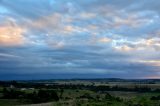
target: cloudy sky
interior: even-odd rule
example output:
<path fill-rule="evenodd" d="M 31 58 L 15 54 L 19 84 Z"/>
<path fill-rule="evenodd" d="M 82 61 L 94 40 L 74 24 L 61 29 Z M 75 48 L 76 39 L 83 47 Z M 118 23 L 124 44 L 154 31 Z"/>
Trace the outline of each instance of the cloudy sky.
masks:
<path fill-rule="evenodd" d="M 100 77 L 111 78 L 111 77 L 118 78 L 160 78 L 160 0 L 0 0 L 0 79 L 18 79 L 51 78 L 90 78 L 94 77 L 96 78 Z"/>

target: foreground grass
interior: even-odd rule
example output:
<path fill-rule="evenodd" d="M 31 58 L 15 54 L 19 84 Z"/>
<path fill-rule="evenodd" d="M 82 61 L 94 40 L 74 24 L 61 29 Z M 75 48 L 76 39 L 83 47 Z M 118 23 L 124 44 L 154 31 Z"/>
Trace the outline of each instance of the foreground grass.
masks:
<path fill-rule="evenodd" d="M 125 106 L 125 104 L 121 102 L 111 101 L 113 102 L 109 101 L 94 101 L 80 100 L 73 100 L 71 101 L 61 101 L 54 103 L 53 102 L 53 106 Z"/>
<path fill-rule="evenodd" d="M 11 106 L 22 105 L 24 103 L 18 102 L 20 101 L 15 99 L 15 100 L 2 99 L 0 99 L 0 106 Z"/>
<path fill-rule="evenodd" d="M 49 103 L 49 105 L 40 104 L 34 105 L 23 105 L 26 106 L 160 106 L 160 100 L 153 100 L 149 99 L 153 96 L 157 96 L 160 95 L 160 93 L 147 93 L 129 92 L 113 91 L 107 92 L 113 97 L 106 97 L 107 93 L 103 92 L 95 92 L 88 90 L 77 90 L 65 89 L 62 96 L 58 102 Z M 4 99 L 0 99 L 0 106 L 14 106 L 26 104 L 27 103 L 23 101 L 25 100 L 19 100 L 9 99 L 11 100 Z M 60 95 L 60 92 L 56 91 L 58 92 L 58 95 Z M 33 92 L 31 91 L 24 91 L 27 92 Z"/>
<path fill-rule="evenodd" d="M 160 95 L 160 93 L 146 93 L 130 92 L 121 92 L 113 91 L 109 93 L 112 95 L 112 96 L 120 98 L 120 100 L 110 99 L 106 99 L 104 93 L 97 93 L 85 90 L 79 90 L 78 92 L 76 91 L 70 91 L 72 90 L 65 92 L 65 97 L 73 96 L 75 98 L 71 98 L 68 100 L 62 100 L 58 102 L 54 102 L 53 105 L 54 106 L 160 106 L 160 100 L 153 100 L 149 99 L 153 96 L 157 96 Z M 88 94 L 95 99 L 80 98 L 76 98 L 79 96 L 85 95 L 83 94 Z M 98 96 L 99 96 L 99 98 L 95 97 Z"/>

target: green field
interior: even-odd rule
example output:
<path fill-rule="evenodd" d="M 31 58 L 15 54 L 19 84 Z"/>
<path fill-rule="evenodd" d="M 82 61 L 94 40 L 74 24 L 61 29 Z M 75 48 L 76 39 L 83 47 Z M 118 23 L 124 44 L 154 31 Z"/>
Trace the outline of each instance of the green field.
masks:
<path fill-rule="evenodd" d="M 0 91 L 0 106 L 16 106 L 26 104 L 33 104 L 50 103 L 54 106 L 160 106 L 160 96 L 159 83 L 152 84 L 148 83 L 149 84 L 142 82 L 140 83 L 127 81 L 123 83 L 123 82 L 113 81 L 115 82 L 103 81 L 80 81 L 82 80 L 78 81 L 70 80 L 72 81 L 62 81 L 34 82 L 4 82 L 1 84 Z M 13 86 L 12 88 L 9 86 Z"/>
<path fill-rule="evenodd" d="M 14 99 L 12 100 L 8 99 L 0 99 L 0 106 L 12 106 L 21 105 L 25 103 L 19 102 L 21 101 Z"/>

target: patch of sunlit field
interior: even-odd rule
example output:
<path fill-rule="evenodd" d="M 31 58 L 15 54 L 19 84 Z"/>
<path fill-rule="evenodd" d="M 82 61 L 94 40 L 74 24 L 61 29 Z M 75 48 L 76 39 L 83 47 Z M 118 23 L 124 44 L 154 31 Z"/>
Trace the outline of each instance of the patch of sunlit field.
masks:
<path fill-rule="evenodd" d="M 124 84 L 126 83 L 122 84 L 118 83 L 120 84 L 106 84 L 103 86 L 108 86 L 113 87 L 114 86 L 126 88 L 136 88 L 134 87 L 142 88 L 147 87 L 148 88 L 155 89 L 160 88 L 160 84 Z M 98 86 L 99 86 L 99 85 L 98 84 Z"/>
<path fill-rule="evenodd" d="M 114 86 L 126 88 L 133 88 L 137 87 L 141 88 L 146 87 L 153 89 L 157 89 L 160 88 L 160 83 L 158 82 L 159 83 L 150 84 L 148 83 L 144 84 L 146 83 L 142 83 L 136 82 L 137 83 L 133 82 L 107 82 L 103 81 L 105 82 L 97 81 L 82 81 L 78 80 L 72 81 L 73 80 L 69 81 L 58 81 L 54 82 L 57 83 L 61 85 L 61 84 L 64 85 L 62 84 L 71 85 L 88 85 L 101 86 L 105 86 L 114 87 Z"/>

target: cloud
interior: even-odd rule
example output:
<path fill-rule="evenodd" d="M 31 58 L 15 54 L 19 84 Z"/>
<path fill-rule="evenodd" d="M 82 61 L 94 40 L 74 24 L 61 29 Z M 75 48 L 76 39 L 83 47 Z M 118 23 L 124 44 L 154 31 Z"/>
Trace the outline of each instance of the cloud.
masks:
<path fill-rule="evenodd" d="M 143 78 L 151 76 L 158 76 L 160 53 L 159 21 L 160 21 L 159 1 L 155 0 L 148 1 L 144 0 L 137 2 L 138 1 L 116 0 L 89 0 L 85 1 L 79 0 L 74 1 L 72 0 L 33 0 L 17 0 L 13 1 L 9 0 L 1 0 L 0 5 L 0 74 L 39 74 L 37 73 L 45 74 L 65 73 L 76 74 L 99 74 L 110 77 L 137 78 Z"/>
<path fill-rule="evenodd" d="M 106 37 L 102 38 L 101 37 L 98 41 L 101 43 L 107 43 L 112 41 L 112 40 Z"/>
<path fill-rule="evenodd" d="M 155 66 L 160 67 L 160 60 L 140 60 L 139 62 L 151 65 Z"/>
<path fill-rule="evenodd" d="M 159 51 L 160 47 L 160 38 L 154 37 L 155 38 L 144 39 L 140 39 L 136 41 L 125 41 L 121 42 L 117 41 L 118 45 L 117 43 L 117 46 L 115 46 L 115 49 L 125 51 L 131 51 L 146 50 L 152 50 Z"/>
<path fill-rule="evenodd" d="M 8 26 L 1 26 L 0 29 L 0 45 L 3 46 L 12 46 L 23 45 L 25 41 L 24 40 L 25 38 L 23 36 L 24 30 L 18 27 Z"/>
<path fill-rule="evenodd" d="M 95 18 L 97 14 L 93 13 L 91 13 L 83 12 L 82 14 L 81 12 L 79 18 L 82 19 L 90 19 Z"/>

